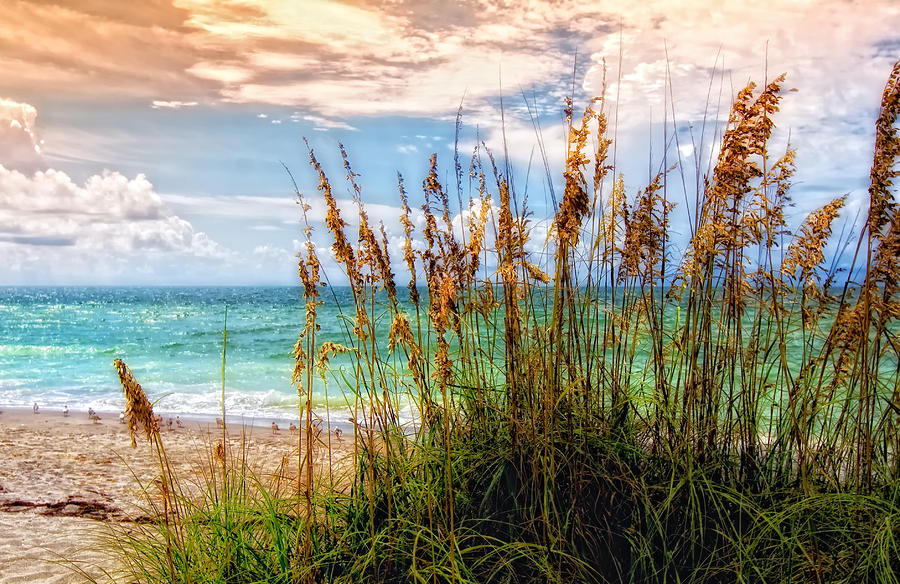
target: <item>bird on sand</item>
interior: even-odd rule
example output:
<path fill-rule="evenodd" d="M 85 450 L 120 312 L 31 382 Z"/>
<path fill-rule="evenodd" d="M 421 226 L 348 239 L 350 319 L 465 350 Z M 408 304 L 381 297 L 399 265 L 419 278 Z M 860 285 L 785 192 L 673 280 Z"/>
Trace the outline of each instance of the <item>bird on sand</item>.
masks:
<path fill-rule="evenodd" d="M 69 413 L 68 406 L 66 403 L 64 406 L 63 412 L 63 416 L 65 417 L 68 417 Z"/>
<path fill-rule="evenodd" d="M 89 417 L 92 421 L 94 423 L 98 423 L 101 419 L 102 418 L 98 415 L 92 409 Z"/>
<path fill-rule="evenodd" d="M 296 434 L 297 432 L 297 426 L 292 422 L 291 424 L 290 422 L 289 430 L 291 434 Z"/>
<path fill-rule="evenodd" d="M 273 434 L 277 433 L 279 430 L 279 428 L 277 424 L 273 421 L 271 425 Z"/>
<path fill-rule="evenodd" d="M 34 414 L 38 414 L 39 412 L 39 407 L 37 403 L 38 402 L 34 402 L 33 408 L 33 412 Z"/>
<path fill-rule="evenodd" d="M 180 416 L 176 416 L 175 422 L 178 428 L 184 428 L 184 424 L 182 422 L 180 418 Z"/>

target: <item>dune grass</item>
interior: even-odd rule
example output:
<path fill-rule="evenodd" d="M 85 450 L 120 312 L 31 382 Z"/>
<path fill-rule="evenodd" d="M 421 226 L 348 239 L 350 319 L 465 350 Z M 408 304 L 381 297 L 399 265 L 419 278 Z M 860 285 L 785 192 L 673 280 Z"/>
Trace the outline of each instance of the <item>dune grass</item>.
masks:
<path fill-rule="evenodd" d="M 898 582 L 900 570 L 900 366 L 897 335 L 900 214 L 892 181 L 897 175 L 900 62 L 886 85 L 877 125 L 868 217 L 857 238 L 842 241 L 852 266 L 842 274 L 824 253 L 845 200 L 841 196 L 808 215 L 793 235 L 785 222 L 795 152 L 788 148 L 773 156 L 769 144 L 784 77 L 738 92 L 714 162 L 697 187 L 687 248 L 676 255 L 668 224 L 673 208 L 662 173 L 631 197 L 611 161 L 604 99 L 595 98 L 579 120 L 567 117 L 569 136 L 563 193 L 543 255 L 530 253 L 530 214 L 489 152 L 478 146 L 465 169 L 458 153 L 454 161 L 455 206 L 433 155 L 422 187 L 421 228 L 417 230 L 402 178 L 399 183 L 405 233 L 404 257 L 390 258 L 384 228 L 370 224 L 359 183 L 343 149 L 344 171 L 357 205 L 358 230 L 350 234 L 325 172 L 310 148 L 335 255 L 352 288 L 353 304 L 343 307 L 348 332 L 342 345 L 316 339 L 322 271 L 305 215 L 311 200 L 298 192 L 307 236 L 297 265 L 306 300 L 306 320 L 294 351 L 302 424 L 292 481 L 274 483 L 258 479 L 245 457 L 212 453 L 201 499 L 183 496 L 169 473 L 158 432 L 145 425 L 160 458 L 162 502 L 157 518 L 120 541 L 119 553 L 133 582 Z M 350 475 L 341 477 L 314 462 L 329 443 L 314 424 L 313 386 L 329 357 L 341 352 L 352 359 L 342 378 L 357 420 Z M 411 276 L 404 292 L 394 280 L 398 260 Z M 412 404 L 412 423 L 398 412 Z M 120 371 L 131 404 L 129 377 Z"/>

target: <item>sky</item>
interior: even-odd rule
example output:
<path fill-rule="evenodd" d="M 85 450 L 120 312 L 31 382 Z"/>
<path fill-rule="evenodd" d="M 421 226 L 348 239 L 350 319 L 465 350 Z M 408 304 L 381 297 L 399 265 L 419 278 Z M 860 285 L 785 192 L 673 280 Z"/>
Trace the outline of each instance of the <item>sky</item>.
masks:
<path fill-rule="evenodd" d="M 397 172 L 403 174 L 412 203 L 417 207 L 430 154 L 437 153 L 443 183 L 456 193 L 452 169 L 457 109 L 463 107 L 458 148 L 466 159 L 481 141 L 499 157 L 507 151 L 513 183 L 533 214 L 535 249 L 540 249 L 552 213 L 551 188 L 561 194 L 561 170 L 565 155 L 564 97 L 573 96 L 576 110 L 605 89 L 605 107 L 615 131 L 616 166 L 632 196 L 661 168 L 682 164 L 670 177 L 672 199 L 681 205 L 671 227 L 675 236 L 687 234 L 685 215 L 694 167 L 705 171 L 733 95 L 751 79 L 759 84 L 786 72 L 786 90 L 772 143 L 776 152 L 791 144 L 797 151 L 791 224 L 832 198 L 848 193 L 847 225 L 863 213 L 881 91 L 900 50 L 900 4 L 893 0 L 670 0 L 440 1 L 436 0 L 2 0 L 0 10 L 0 285 L 296 285 L 295 255 L 302 233 L 291 175 L 312 206 L 311 219 L 325 264 L 330 254 L 322 222 L 324 211 L 303 139 L 307 137 L 346 207 L 352 193 L 344 181 L 337 144 L 344 143 L 361 184 L 371 221 L 384 221 L 394 258 L 401 258 Z M 552 172 L 548 186 L 540 144 Z"/>

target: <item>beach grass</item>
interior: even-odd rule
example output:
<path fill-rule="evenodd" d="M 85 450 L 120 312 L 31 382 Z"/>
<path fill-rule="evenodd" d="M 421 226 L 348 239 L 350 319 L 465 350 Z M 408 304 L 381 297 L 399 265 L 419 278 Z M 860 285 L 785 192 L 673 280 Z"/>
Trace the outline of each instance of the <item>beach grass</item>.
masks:
<path fill-rule="evenodd" d="M 457 148 L 453 165 L 454 189 L 443 185 L 436 155 L 429 162 L 419 214 L 412 211 L 402 177 L 398 184 L 405 238 L 403 258 L 389 258 L 385 228 L 370 223 L 359 182 L 342 146 L 343 168 L 357 207 L 352 234 L 323 168 L 309 147 L 335 255 L 352 289 L 353 304 L 342 307 L 347 336 L 342 344 L 319 341 L 316 309 L 327 290 L 306 214 L 312 198 L 297 191 L 306 231 L 297 266 L 306 301 L 306 319 L 294 351 L 301 423 L 296 458 L 278 476 L 259 476 L 249 457 L 225 453 L 225 436 L 212 450 L 199 489 L 184 491 L 169 471 L 152 414 L 123 363 L 119 368 L 132 422 L 159 452 L 160 481 L 145 493 L 154 502 L 154 521 L 129 529 L 115 543 L 127 582 L 897 582 L 900 577 L 900 346 L 897 338 L 900 213 L 896 198 L 900 61 L 887 82 L 877 125 L 867 219 L 853 239 L 832 233 L 846 200 L 840 196 L 808 215 L 791 234 L 786 219 L 795 152 L 769 145 L 783 91 L 784 76 L 739 91 L 711 167 L 696 184 L 688 245 L 676 253 L 669 223 L 675 205 L 667 193 L 668 169 L 630 196 L 610 156 L 612 145 L 604 97 L 594 98 L 579 119 L 567 108 L 568 145 L 563 191 L 543 253 L 534 253 L 527 200 L 516 193 L 491 153 L 479 145 L 465 164 Z M 339 381 L 353 410 L 349 472 L 336 472 L 331 436 L 315 422 L 313 387 L 337 352 L 351 358 Z M 405 290 L 395 280 L 399 261 L 410 276 Z M 843 264 L 828 257 L 844 250 Z"/>

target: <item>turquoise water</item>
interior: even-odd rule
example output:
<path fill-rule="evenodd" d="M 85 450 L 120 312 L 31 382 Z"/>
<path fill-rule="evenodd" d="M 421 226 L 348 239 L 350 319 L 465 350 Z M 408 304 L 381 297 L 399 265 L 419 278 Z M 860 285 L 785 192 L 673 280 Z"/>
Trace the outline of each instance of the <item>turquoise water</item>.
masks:
<path fill-rule="evenodd" d="M 221 412 L 223 330 L 227 305 L 226 388 L 225 405 L 229 414 L 253 420 L 297 420 L 300 401 L 290 379 L 294 364 L 291 352 L 304 323 L 305 304 L 299 287 L 161 287 L 139 288 L 73 287 L 0 287 L 0 406 L 30 407 L 35 402 L 43 408 L 119 412 L 125 405 L 113 364 L 115 357 L 125 360 L 161 414 L 212 417 Z M 313 404 L 317 415 L 346 422 L 351 413 L 348 384 L 351 356 L 332 357 L 327 400 L 322 383 L 315 379 Z M 354 306 L 349 288 L 324 289 L 318 312 L 317 346 L 326 341 L 348 345 L 347 321 L 338 308 Z M 639 387 L 652 372 L 646 365 L 648 357 L 646 339 L 636 345 L 631 382 Z M 798 326 L 787 337 L 787 360 L 795 376 L 801 368 L 802 340 Z M 889 354 L 881 362 L 886 384 L 896 379 L 897 359 Z M 386 343 L 389 318 L 379 319 L 378 345 Z M 679 320 L 677 308 L 666 312 L 667 329 L 673 330 Z M 408 406 L 402 406 L 400 416 L 411 421 L 416 415 Z M 752 327 L 753 314 L 748 312 L 746 326 Z M 411 306 L 403 307 L 411 315 L 416 313 Z M 397 362 L 398 372 L 405 373 L 402 363 Z M 777 353 L 772 351 L 767 358 L 776 359 Z"/>
<path fill-rule="evenodd" d="M 161 413 L 214 416 L 221 408 L 221 364 L 226 304 L 227 308 L 226 406 L 230 414 L 264 418 L 295 418 L 300 400 L 290 379 L 293 368 L 292 350 L 303 322 L 304 306 L 300 287 L 193 287 L 123 288 L 79 287 L 0 287 L 0 406 L 30 406 L 36 402 L 43 407 L 117 412 L 125 407 L 112 361 L 119 357 L 127 363 Z M 330 293 L 319 310 L 319 339 L 340 342 L 345 338 L 337 307 Z M 346 289 L 334 290 L 340 304 L 350 304 Z"/>

